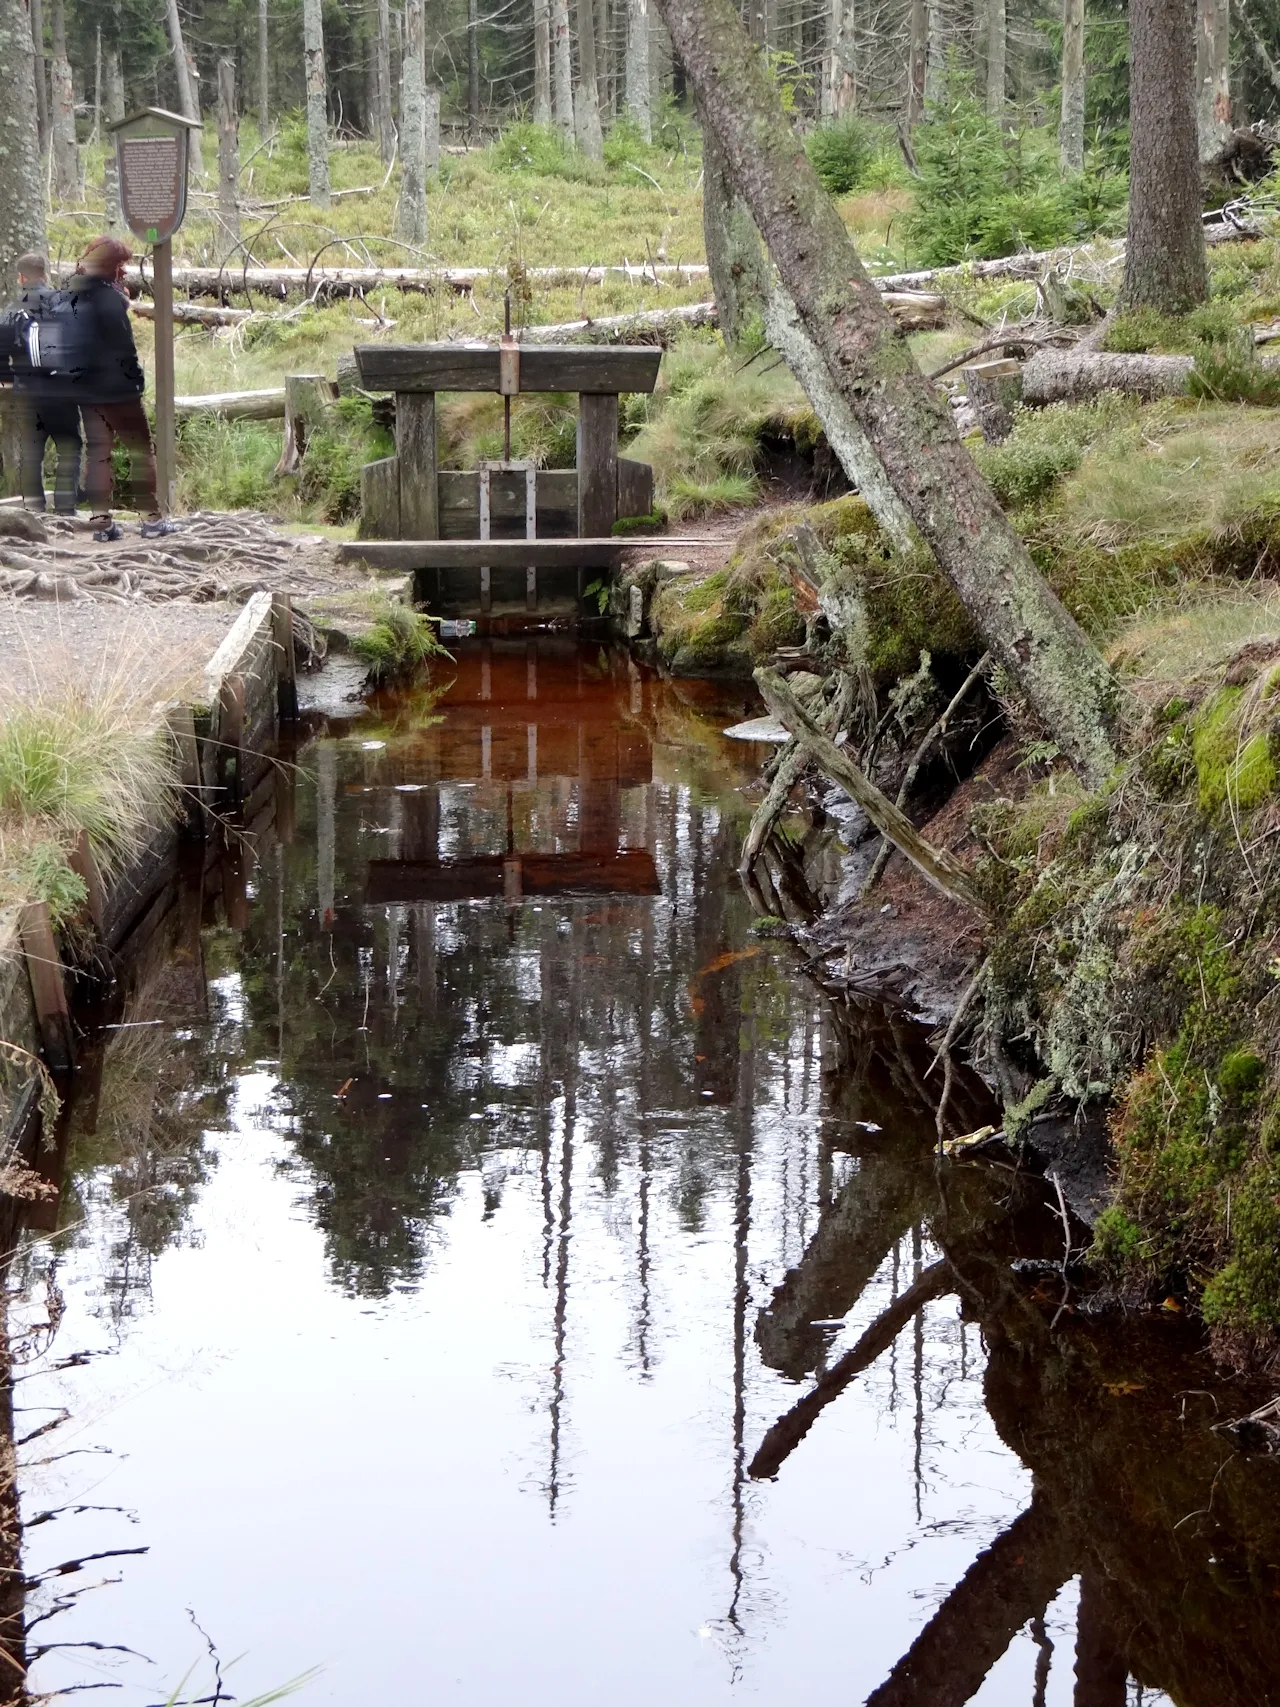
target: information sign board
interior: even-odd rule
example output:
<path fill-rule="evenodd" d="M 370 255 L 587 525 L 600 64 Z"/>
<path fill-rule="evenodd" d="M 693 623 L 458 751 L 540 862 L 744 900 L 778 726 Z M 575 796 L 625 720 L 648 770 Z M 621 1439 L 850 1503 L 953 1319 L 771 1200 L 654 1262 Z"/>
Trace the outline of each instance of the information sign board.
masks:
<path fill-rule="evenodd" d="M 156 109 L 148 109 L 114 126 L 122 213 L 132 233 L 153 245 L 170 239 L 182 223 L 186 211 L 189 133 L 193 121 Z"/>

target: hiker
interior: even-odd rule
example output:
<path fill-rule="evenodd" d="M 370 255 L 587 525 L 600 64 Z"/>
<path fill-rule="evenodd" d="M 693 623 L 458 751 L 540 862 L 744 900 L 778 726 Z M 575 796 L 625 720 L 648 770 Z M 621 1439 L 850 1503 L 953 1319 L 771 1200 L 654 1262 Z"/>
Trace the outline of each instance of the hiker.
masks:
<path fill-rule="evenodd" d="M 62 515 L 75 514 L 82 447 L 79 410 L 70 373 L 60 369 L 58 318 L 61 294 L 49 286 L 44 256 L 27 252 L 17 262 L 19 294 L 5 314 L 6 346 L 18 415 L 20 489 L 25 507 L 41 512 L 46 508 L 43 472 L 46 445 L 51 439 L 56 447 L 55 510 Z"/>
<path fill-rule="evenodd" d="M 105 543 L 124 537 L 111 512 L 113 444 L 118 440 L 129 453 L 134 507 L 144 514 L 141 537 L 152 538 L 175 532 L 175 524 L 162 516 L 157 494 L 157 470 L 149 426 L 142 400 L 144 380 L 128 315 L 128 300 L 121 281 L 131 254 L 125 243 L 105 235 L 94 240 L 81 256 L 66 292 L 74 310 L 82 362 L 76 384 L 83 417 L 86 446 L 85 496 L 91 508 L 95 542 Z"/>

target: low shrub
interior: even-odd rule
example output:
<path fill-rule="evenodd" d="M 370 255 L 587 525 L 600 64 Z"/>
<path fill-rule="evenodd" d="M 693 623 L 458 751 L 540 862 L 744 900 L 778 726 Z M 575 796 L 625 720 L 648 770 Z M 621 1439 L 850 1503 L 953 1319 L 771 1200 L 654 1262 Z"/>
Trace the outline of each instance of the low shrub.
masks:
<path fill-rule="evenodd" d="M 879 150 L 879 135 L 863 121 L 853 116 L 845 116 L 820 125 L 805 137 L 805 150 L 824 188 L 836 195 L 846 195 L 862 187 Z"/>

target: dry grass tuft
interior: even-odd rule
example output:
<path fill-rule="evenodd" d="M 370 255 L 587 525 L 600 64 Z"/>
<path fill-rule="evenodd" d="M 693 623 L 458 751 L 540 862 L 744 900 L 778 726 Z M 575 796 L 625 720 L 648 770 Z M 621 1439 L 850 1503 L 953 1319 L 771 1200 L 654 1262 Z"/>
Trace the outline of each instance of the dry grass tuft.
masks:
<path fill-rule="evenodd" d="M 35 897 L 49 900 L 55 912 L 72 910 L 82 892 L 65 865 L 65 853 L 80 832 L 85 831 L 104 877 L 120 871 L 141 853 L 155 824 L 171 814 L 176 800 L 176 777 L 170 744 L 162 726 L 157 702 L 171 695 L 175 676 L 174 662 L 158 651 L 150 625 L 139 623 L 87 673 L 52 667 L 34 692 L 0 686 L 0 905 Z"/>
<path fill-rule="evenodd" d="M 1107 653 L 1116 668 L 1139 682 L 1189 685 L 1218 678 L 1226 662 L 1242 647 L 1268 638 L 1280 638 L 1280 590 L 1270 583 L 1229 589 L 1216 588 L 1177 608 L 1166 607 L 1136 616 L 1123 627 Z"/>

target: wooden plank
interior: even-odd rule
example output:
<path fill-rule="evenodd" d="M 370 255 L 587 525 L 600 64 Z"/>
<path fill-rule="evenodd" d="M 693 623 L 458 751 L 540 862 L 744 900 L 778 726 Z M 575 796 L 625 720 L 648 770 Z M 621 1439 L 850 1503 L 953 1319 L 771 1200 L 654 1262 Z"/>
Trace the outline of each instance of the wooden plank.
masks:
<path fill-rule="evenodd" d="M 277 689 L 277 713 L 280 720 L 292 721 L 298 716 L 298 700 L 296 674 L 296 656 L 293 626 L 292 598 L 287 594 L 274 594 L 272 601 L 272 613 Z"/>
<path fill-rule="evenodd" d="M 618 396 L 613 393 L 584 392 L 580 395 L 577 434 L 578 509 L 578 535 L 583 538 L 608 536 L 617 518 L 618 479 Z"/>
<path fill-rule="evenodd" d="M 427 539 L 438 536 L 437 438 L 435 396 L 431 389 L 397 395 L 396 439 L 400 473 L 400 531 L 402 538 Z"/>
<path fill-rule="evenodd" d="M 67 856 L 67 864 L 84 882 L 87 893 L 86 905 L 91 920 L 100 936 L 104 931 L 106 914 L 105 891 L 100 872 L 86 831 L 81 830 Z"/>
<path fill-rule="evenodd" d="M 231 804 L 238 804 L 242 795 L 245 706 L 245 687 L 243 675 L 230 674 L 223 679 L 218 698 L 216 729 L 216 776 L 219 789 L 225 801 Z"/>
<path fill-rule="evenodd" d="M 356 537 L 397 539 L 401 536 L 399 458 L 394 456 L 365 464 L 361 470 L 361 511 Z"/>
<path fill-rule="evenodd" d="M 524 568 L 553 569 L 567 567 L 602 569 L 613 567 L 630 542 L 618 539 L 508 539 L 485 542 L 472 538 L 364 542 L 338 548 L 341 561 L 363 561 L 373 568 L 409 572 L 421 569 L 437 569 Z"/>
<path fill-rule="evenodd" d="M 173 703 L 166 709 L 165 719 L 176 753 L 180 806 L 187 830 L 198 835 L 204 832 L 203 794 L 199 746 L 196 734 L 194 711 L 190 705 Z"/>
<path fill-rule="evenodd" d="M 575 470 L 535 471 L 536 535 L 552 537 L 577 533 L 577 475 Z M 446 470 L 438 475 L 440 538 L 478 538 L 478 471 Z M 525 475 L 491 472 L 490 497 L 491 533 L 499 537 L 527 536 L 527 496 Z"/>
<path fill-rule="evenodd" d="M 49 1066 L 55 1071 L 71 1069 L 74 1065 L 74 1043 L 62 965 L 46 903 L 37 901 L 25 904 L 21 913 L 20 932 L 42 1044 Z"/>
<path fill-rule="evenodd" d="M 500 391 L 500 360 L 497 346 L 440 343 L 399 345 L 381 344 L 354 347 L 362 384 L 367 389 L 404 395 L 423 391 Z M 520 380 L 521 392 L 653 392 L 663 351 L 648 346 L 521 345 Z"/>
<path fill-rule="evenodd" d="M 269 619 L 272 595 L 264 590 L 253 594 L 235 622 L 206 665 L 204 703 L 212 707 L 216 702 L 222 677 L 240 662 L 261 624 Z"/>
<path fill-rule="evenodd" d="M 652 515 L 654 506 L 654 475 L 651 465 L 619 456 L 617 463 L 617 514 L 619 518 Z"/>

